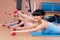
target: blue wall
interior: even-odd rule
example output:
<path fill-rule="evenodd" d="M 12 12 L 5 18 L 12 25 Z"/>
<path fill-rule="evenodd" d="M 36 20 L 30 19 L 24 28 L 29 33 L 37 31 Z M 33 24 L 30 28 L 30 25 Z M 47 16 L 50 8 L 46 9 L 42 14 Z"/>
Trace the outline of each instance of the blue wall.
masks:
<path fill-rule="evenodd" d="M 41 9 L 43 9 L 43 10 L 52 12 L 52 11 L 56 12 L 60 12 L 60 3 L 48 2 L 42 2 L 41 5 Z"/>

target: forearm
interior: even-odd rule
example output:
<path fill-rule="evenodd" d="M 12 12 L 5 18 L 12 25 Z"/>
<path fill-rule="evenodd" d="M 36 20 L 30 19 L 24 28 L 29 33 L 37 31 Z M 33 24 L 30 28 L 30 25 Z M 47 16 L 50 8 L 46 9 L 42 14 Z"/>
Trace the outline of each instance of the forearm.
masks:
<path fill-rule="evenodd" d="M 29 20 L 19 15 L 19 20 L 20 19 L 23 21 Z"/>
<path fill-rule="evenodd" d="M 34 19 L 32 17 L 25 14 L 22 14 L 21 12 L 20 16 L 24 17 L 26 19 L 34 21 Z"/>
<path fill-rule="evenodd" d="M 26 29 L 24 30 L 20 30 L 20 32 L 30 32 L 39 31 L 37 30 L 33 29 L 35 30 L 30 29 Z"/>
<path fill-rule="evenodd" d="M 29 20 L 20 16 L 19 18 L 23 21 L 26 21 Z"/>

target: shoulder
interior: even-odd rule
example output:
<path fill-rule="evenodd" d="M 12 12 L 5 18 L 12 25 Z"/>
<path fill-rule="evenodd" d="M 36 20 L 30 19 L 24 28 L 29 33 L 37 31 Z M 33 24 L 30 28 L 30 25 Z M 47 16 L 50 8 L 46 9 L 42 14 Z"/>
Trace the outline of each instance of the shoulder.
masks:
<path fill-rule="evenodd" d="M 40 23 L 44 25 L 44 27 L 48 27 L 48 22 L 46 20 L 42 20 L 42 23 Z"/>

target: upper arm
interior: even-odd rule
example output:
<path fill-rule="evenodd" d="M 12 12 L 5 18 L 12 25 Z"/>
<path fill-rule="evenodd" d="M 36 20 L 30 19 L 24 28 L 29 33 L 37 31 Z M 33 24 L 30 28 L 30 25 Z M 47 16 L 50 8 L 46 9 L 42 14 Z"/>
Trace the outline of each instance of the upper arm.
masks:
<path fill-rule="evenodd" d="M 39 26 L 38 24 L 36 28 L 29 29 L 29 33 L 30 32 L 41 30 L 47 27 L 46 23 L 41 23 Z"/>
<path fill-rule="evenodd" d="M 33 29 L 37 30 L 40 30 L 44 28 L 45 28 L 45 24 L 41 24 L 39 25 L 35 28 Z"/>
<path fill-rule="evenodd" d="M 37 27 L 31 30 L 40 30 L 46 28 L 47 28 L 48 24 L 45 20 L 42 20 L 42 22 L 39 26 L 38 24 Z"/>

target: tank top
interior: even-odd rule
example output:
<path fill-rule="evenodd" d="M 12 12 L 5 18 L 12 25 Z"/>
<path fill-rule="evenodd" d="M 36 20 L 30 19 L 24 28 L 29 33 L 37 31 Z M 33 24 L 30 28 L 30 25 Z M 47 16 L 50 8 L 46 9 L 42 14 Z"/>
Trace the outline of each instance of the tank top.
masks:
<path fill-rule="evenodd" d="M 55 24 L 48 22 L 48 27 L 42 30 L 42 33 L 47 34 L 60 34 L 60 27 L 55 25 Z"/>

